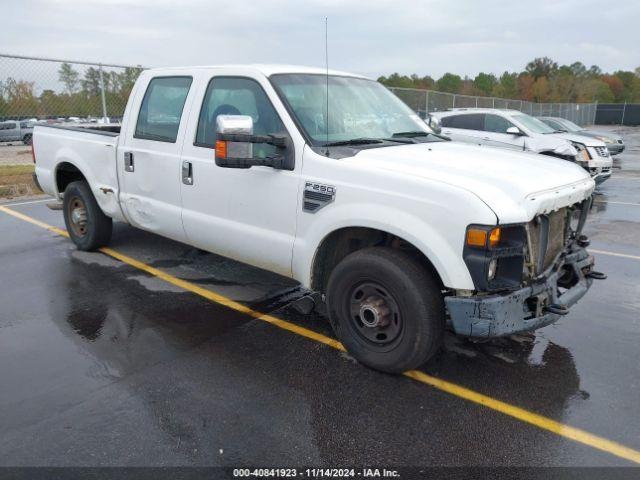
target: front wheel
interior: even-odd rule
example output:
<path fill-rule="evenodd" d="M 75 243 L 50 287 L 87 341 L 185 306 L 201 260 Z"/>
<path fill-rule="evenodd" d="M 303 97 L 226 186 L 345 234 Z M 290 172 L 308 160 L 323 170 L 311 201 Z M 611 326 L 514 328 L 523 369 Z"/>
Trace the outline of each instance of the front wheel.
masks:
<path fill-rule="evenodd" d="M 398 373 L 415 368 L 424 363 L 434 355 L 441 345 L 445 322 L 444 302 L 438 283 L 432 274 L 408 253 L 390 248 L 375 247 L 353 252 L 337 265 L 331 274 L 327 289 L 327 304 L 331 323 L 336 334 L 350 353 L 360 362 L 374 369 L 392 373 Z"/>
<path fill-rule="evenodd" d="M 70 237 L 78 249 L 86 251 L 94 250 L 109 243 L 112 232 L 112 219 L 104 214 L 98 205 L 88 184 L 84 181 L 74 181 L 69 184 L 64 192 L 63 207 L 65 224 Z"/>

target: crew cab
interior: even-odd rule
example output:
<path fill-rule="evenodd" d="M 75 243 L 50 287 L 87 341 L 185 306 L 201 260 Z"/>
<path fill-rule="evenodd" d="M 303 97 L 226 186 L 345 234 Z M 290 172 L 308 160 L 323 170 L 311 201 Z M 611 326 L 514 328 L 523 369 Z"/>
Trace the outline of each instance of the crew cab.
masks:
<path fill-rule="evenodd" d="M 121 126 L 102 130 L 57 126 L 36 126 L 34 141 L 37 179 L 45 192 L 62 199 L 64 219 L 71 239 L 83 251 L 108 244 L 114 220 L 296 279 L 326 304 L 329 320 L 346 349 L 363 364 L 388 372 L 400 372 L 421 365 L 438 351 L 446 325 L 462 336 L 485 339 L 538 328 L 556 321 L 603 275 L 593 270 L 594 260 L 585 250 L 588 240 L 582 233 L 594 188 L 593 179 L 574 163 L 512 151 L 482 148 L 452 142 L 433 133 L 426 124 L 381 84 L 358 75 L 303 67 L 277 66 L 221 66 L 146 70 L 140 75 L 129 98 Z"/>
<path fill-rule="evenodd" d="M 432 119 L 438 123 L 443 133 L 454 140 L 481 145 L 527 151 L 557 157 L 576 162 L 591 174 L 597 185 L 611 177 L 612 160 L 604 142 L 595 138 L 564 131 L 557 131 L 536 118 L 516 110 L 488 109 L 455 109 L 450 111 L 431 113 Z"/>

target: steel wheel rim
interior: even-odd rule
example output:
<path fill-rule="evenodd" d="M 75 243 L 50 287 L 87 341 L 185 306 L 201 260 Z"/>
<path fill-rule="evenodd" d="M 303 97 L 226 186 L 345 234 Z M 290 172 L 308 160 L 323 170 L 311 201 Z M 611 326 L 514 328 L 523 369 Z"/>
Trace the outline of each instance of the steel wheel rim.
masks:
<path fill-rule="evenodd" d="M 349 320 L 352 328 L 359 338 L 369 344 L 376 347 L 387 347 L 399 339 L 403 330 L 403 319 L 398 304 L 387 288 L 377 282 L 367 281 L 358 284 L 352 289 L 348 297 L 348 306 Z"/>
<path fill-rule="evenodd" d="M 87 233 L 88 221 L 86 207 L 84 201 L 79 197 L 74 197 L 69 201 L 68 208 L 68 216 L 70 225 L 73 232 L 76 236 L 81 237 L 85 236 Z"/>

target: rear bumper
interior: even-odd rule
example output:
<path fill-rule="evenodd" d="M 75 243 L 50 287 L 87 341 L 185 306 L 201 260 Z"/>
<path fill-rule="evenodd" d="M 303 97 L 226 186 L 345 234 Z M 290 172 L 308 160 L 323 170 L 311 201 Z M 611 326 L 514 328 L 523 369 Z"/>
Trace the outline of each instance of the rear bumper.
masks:
<path fill-rule="evenodd" d="M 545 307 L 554 304 L 570 307 L 586 294 L 594 280 L 585 275 L 593 268 L 594 260 L 583 247 L 571 246 L 558 263 L 552 268 L 550 273 L 541 281 L 532 285 L 506 293 L 466 297 L 457 296 L 445 297 L 445 301 L 453 329 L 457 335 L 476 338 L 493 338 L 536 329 L 553 323 L 559 319 L 561 315 L 547 312 Z M 561 292 L 558 289 L 558 279 L 564 273 L 563 268 L 572 271 L 575 276 L 573 285 Z"/>

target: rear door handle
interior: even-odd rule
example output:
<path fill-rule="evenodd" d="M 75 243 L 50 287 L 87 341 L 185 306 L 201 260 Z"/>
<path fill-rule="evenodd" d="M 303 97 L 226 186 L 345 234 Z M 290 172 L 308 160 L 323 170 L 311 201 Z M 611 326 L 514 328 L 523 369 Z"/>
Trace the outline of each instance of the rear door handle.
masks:
<path fill-rule="evenodd" d="M 188 185 L 193 185 L 193 170 L 192 163 L 188 161 L 183 161 L 182 164 L 182 180 L 183 184 Z"/>
<path fill-rule="evenodd" d="M 124 155 L 124 168 L 126 172 L 134 172 L 134 156 L 132 152 L 125 152 Z"/>

